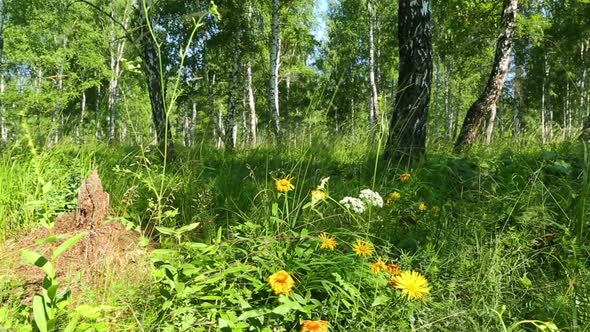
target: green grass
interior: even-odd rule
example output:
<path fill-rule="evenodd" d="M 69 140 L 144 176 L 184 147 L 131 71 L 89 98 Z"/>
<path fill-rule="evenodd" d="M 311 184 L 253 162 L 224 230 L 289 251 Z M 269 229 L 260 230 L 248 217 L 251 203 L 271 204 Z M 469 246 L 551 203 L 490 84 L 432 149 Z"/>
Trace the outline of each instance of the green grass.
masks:
<path fill-rule="evenodd" d="M 73 208 L 78 184 L 93 169 L 98 169 L 106 191 L 111 195 L 112 215 L 150 236 L 156 249 L 151 256 L 151 283 L 138 286 L 111 271 L 106 287 L 90 287 L 61 316 L 64 323 L 73 320 L 74 307 L 84 304 L 99 308 L 96 317 L 81 317 L 80 322 L 101 330 L 165 330 L 208 331 L 224 327 L 228 330 L 298 330 L 302 319 L 322 319 L 330 322 L 332 331 L 505 331 L 527 331 L 536 329 L 524 320 L 552 322 L 562 331 L 583 331 L 590 328 L 588 230 L 588 165 L 583 146 L 565 143 L 547 148 L 510 146 L 480 147 L 465 156 L 451 155 L 445 146 L 430 152 L 428 159 L 412 172 L 411 182 L 402 184 L 398 175 L 407 170 L 375 162 L 377 150 L 369 140 L 349 137 L 312 145 L 278 148 L 264 146 L 231 154 L 202 145 L 192 149 L 178 149 L 179 159 L 163 173 L 154 153 L 133 147 L 99 145 L 83 146 L 61 145 L 32 157 L 28 149 L 13 148 L 0 157 L 0 239 L 14 238 L 28 229 Z M 426 301 L 407 301 L 387 283 L 387 276 L 370 273 L 369 260 L 356 257 L 350 247 L 359 238 L 373 242 L 378 256 L 396 259 L 401 268 L 419 271 L 429 280 L 432 289 Z M 23 288 L 9 276 L 0 277 L 0 297 L 6 304 L 0 312 L 0 327 L 30 326 L 27 307 L 18 302 Z M 355 196 L 366 187 L 385 195 L 398 190 L 403 196 L 393 207 L 373 208 L 361 215 L 351 214 L 337 203 L 343 196 Z M 286 269 L 297 282 L 292 296 L 275 296 L 266 282 L 269 274 Z M 329 175 L 329 200 L 312 209 L 309 205 L 309 192 Z M 272 178 L 293 175 L 295 187 L 286 197 L 276 192 Z M 323 230 L 336 237 L 340 246 L 333 252 L 319 249 L 318 235 Z M 196 231 L 188 231 L 177 238 L 157 233 L 157 227 L 177 228 L 199 222 Z M 429 210 L 420 213 L 418 203 L 425 202 Z"/>

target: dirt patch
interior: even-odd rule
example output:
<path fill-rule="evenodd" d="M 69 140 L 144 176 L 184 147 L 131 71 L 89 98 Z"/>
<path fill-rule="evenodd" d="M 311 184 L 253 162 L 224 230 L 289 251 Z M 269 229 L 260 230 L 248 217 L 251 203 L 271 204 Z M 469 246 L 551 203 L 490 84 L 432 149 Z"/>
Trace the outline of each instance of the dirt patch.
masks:
<path fill-rule="evenodd" d="M 0 258 L 8 264 L 3 266 L 0 275 L 7 273 L 24 283 L 27 289 L 27 295 L 23 302 L 29 302 L 32 294 L 39 291 L 44 275 L 41 269 L 24 262 L 19 258 L 22 249 L 35 250 L 49 259 L 54 249 L 66 240 L 81 232 L 87 232 L 83 239 L 63 254 L 54 264 L 60 281 L 70 286 L 74 293 L 78 290 L 100 285 L 104 287 L 106 282 L 131 270 L 136 277 L 148 275 L 147 250 L 139 247 L 139 233 L 127 230 L 120 222 L 108 220 L 110 209 L 109 194 L 104 190 L 96 170 L 90 177 L 83 181 L 78 193 L 78 203 L 76 211 L 60 216 L 52 229 L 37 228 L 16 240 L 8 240 L 0 250 Z M 58 238 L 55 242 L 38 244 L 49 237 Z"/>

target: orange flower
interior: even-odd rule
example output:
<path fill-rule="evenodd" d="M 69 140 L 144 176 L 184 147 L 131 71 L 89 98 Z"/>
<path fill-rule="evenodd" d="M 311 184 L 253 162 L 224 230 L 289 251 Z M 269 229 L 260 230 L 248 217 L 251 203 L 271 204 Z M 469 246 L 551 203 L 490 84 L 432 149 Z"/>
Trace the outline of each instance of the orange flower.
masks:
<path fill-rule="evenodd" d="M 269 277 L 269 283 L 276 295 L 283 294 L 288 295 L 291 293 L 291 289 L 294 287 L 295 283 L 292 277 L 285 271 L 281 270 L 273 274 Z"/>
<path fill-rule="evenodd" d="M 376 274 L 378 274 L 382 270 L 386 270 L 387 268 L 387 266 L 385 262 L 380 258 L 379 258 L 377 262 L 371 263 L 371 271 Z"/>
<path fill-rule="evenodd" d="M 411 176 L 409 173 L 406 172 L 400 175 L 400 181 L 406 183 L 404 182 L 408 182 L 410 180 Z"/>
<path fill-rule="evenodd" d="M 328 332 L 328 328 L 329 324 L 327 321 L 319 320 L 314 321 L 312 320 L 303 320 L 301 331 L 302 332 Z"/>
<path fill-rule="evenodd" d="M 401 268 L 396 264 L 390 263 L 392 264 L 388 264 L 386 269 L 391 275 L 396 276 L 401 274 Z"/>

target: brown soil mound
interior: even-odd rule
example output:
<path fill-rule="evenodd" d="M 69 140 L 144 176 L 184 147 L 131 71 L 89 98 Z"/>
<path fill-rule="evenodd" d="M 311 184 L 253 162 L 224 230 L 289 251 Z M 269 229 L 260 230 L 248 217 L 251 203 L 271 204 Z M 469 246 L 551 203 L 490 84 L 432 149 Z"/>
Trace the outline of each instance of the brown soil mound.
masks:
<path fill-rule="evenodd" d="M 64 253 L 54 264 L 60 281 L 65 282 L 74 290 L 100 284 L 104 285 L 104 281 L 125 272 L 133 271 L 136 277 L 149 273 L 137 273 L 147 268 L 146 257 L 146 250 L 139 247 L 139 234 L 127 230 L 120 222 L 108 220 L 109 212 L 109 194 L 104 191 L 99 177 L 96 171 L 84 181 L 79 190 L 78 197 L 78 206 L 74 212 L 63 215 L 57 219 L 52 229 L 40 228 L 34 229 L 28 234 L 16 240 L 8 241 L 0 251 L 0 257 L 5 257 L 8 264 L 0 268 L 27 285 L 28 295 L 24 302 L 30 302 L 30 295 L 38 291 L 44 277 L 43 271 L 39 268 L 23 262 L 20 258 L 21 249 L 33 250 L 51 260 L 52 251 L 69 238 L 81 232 L 88 233 L 79 242 Z M 57 237 L 57 241 L 50 243 L 38 243 L 49 237 Z"/>

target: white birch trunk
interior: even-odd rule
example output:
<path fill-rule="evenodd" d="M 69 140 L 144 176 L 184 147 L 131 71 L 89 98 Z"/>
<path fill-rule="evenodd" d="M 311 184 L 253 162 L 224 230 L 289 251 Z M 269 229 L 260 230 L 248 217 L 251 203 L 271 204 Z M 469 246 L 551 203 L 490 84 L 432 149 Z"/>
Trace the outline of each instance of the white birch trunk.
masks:
<path fill-rule="evenodd" d="M 250 113 L 250 126 L 251 142 L 252 146 L 257 146 L 257 129 L 258 119 L 256 111 L 253 84 L 251 64 L 249 61 L 247 64 L 246 72 L 247 76 L 248 102 Z"/>
<path fill-rule="evenodd" d="M 375 78 L 375 56 L 374 33 L 375 23 L 374 14 L 371 2 L 371 0 L 367 0 L 367 5 L 369 24 L 369 80 L 371 93 L 369 121 L 371 128 L 375 125 L 377 119 L 379 119 L 379 114 L 378 93 L 377 86 Z"/>
<path fill-rule="evenodd" d="M 117 30 L 116 26 L 113 22 L 111 25 L 109 49 L 110 53 L 110 61 L 111 77 L 109 80 L 108 115 L 109 121 L 109 141 L 115 140 L 117 135 L 117 107 L 119 96 L 119 82 L 122 72 L 121 64 L 126 46 L 126 40 L 124 38 L 117 40 Z M 127 6 L 123 15 L 123 20 L 122 24 L 126 30 L 129 22 L 129 14 L 128 12 L 131 7 Z M 111 14 L 115 19 L 116 15 L 115 2 L 111 2 Z"/>
<path fill-rule="evenodd" d="M 279 0 L 273 0 L 271 31 L 270 65 L 270 82 L 269 97 L 271 113 L 274 121 L 274 130 L 277 141 L 280 141 L 281 128 L 280 121 L 279 98 L 278 84 L 279 78 L 280 56 L 279 20 L 278 16 L 279 12 Z"/>
<path fill-rule="evenodd" d="M 79 143 L 83 142 L 82 141 L 81 137 L 84 134 L 82 130 L 84 125 L 84 120 L 86 112 L 87 102 L 86 97 L 86 93 L 87 92 L 83 91 L 81 96 L 80 107 L 81 105 L 80 119 L 77 127 L 76 128 L 76 136 Z"/>
<path fill-rule="evenodd" d="M 493 131 L 494 129 L 496 119 L 497 107 L 497 103 L 491 106 L 490 112 L 490 116 L 486 130 L 486 139 L 485 141 L 486 145 L 490 145 L 492 142 Z"/>

